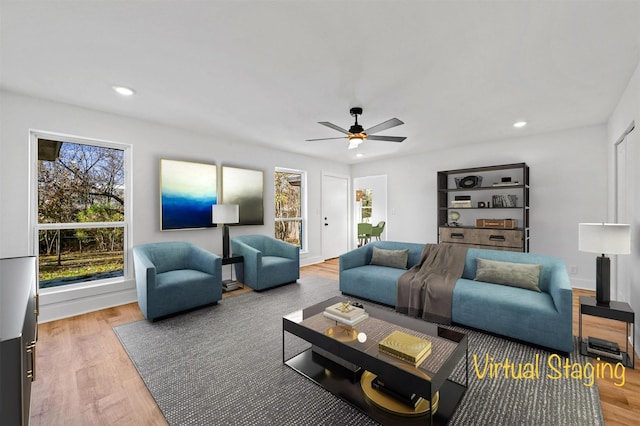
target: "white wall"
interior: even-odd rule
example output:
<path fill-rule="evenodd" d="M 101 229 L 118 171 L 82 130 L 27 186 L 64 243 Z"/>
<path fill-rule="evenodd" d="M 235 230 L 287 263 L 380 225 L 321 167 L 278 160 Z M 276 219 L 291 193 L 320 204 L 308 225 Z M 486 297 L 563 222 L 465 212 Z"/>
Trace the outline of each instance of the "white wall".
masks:
<path fill-rule="evenodd" d="M 629 143 L 634 144 L 633 149 L 636 154 L 636 159 L 640 148 L 640 64 L 639 64 L 629 82 L 608 123 L 608 156 L 610 168 L 609 177 L 609 221 L 615 221 L 615 216 L 613 208 L 615 204 L 615 169 L 614 165 L 615 151 L 615 144 L 629 126 L 631 122 L 635 122 L 635 128 L 627 139 Z M 630 197 L 629 214 L 632 233 L 631 254 L 625 257 L 623 264 L 629 268 L 624 275 L 629 279 L 628 283 L 612 286 L 612 298 L 629 303 L 637 316 L 640 311 L 640 197 L 639 193 L 640 187 L 640 182 L 637 178 L 627 183 Z M 627 169 L 631 176 L 638 176 L 638 164 L 628 164 Z M 636 320 L 635 327 L 635 335 L 640 338 L 640 325 Z M 640 350 L 636 344 L 636 352 L 640 355 Z M 637 337 L 636 342 L 640 341 Z"/>
<path fill-rule="evenodd" d="M 568 266 L 576 266 L 578 272 L 570 277 L 575 287 L 594 289 L 595 262 L 591 254 L 577 251 L 577 223 L 606 220 L 607 214 L 607 141 L 612 141 L 606 126 L 596 126 L 522 138 L 502 140 L 351 166 L 273 150 L 240 141 L 201 135 L 156 124 L 0 91 L 1 142 L 0 173 L 0 257 L 29 255 L 28 247 L 29 129 L 35 129 L 133 144 L 134 174 L 133 243 L 182 239 L 189 240 L 214 252 L 221 252 L 220 229 L 159 232 L 158 194 L 159 190 L 158 165 L 160 157 L 261 169 L 265 171 L 265 225 L 261 227 L 233 227 L 231 234 L 258 233 L 273 234 L 273 189 L 269 177 L 275 166 L 308 170 L 309 252 L 302 256 L 303 264 L 321 261 L 321 214 L 320 197 L 322 172 L 331 172 L 356 177 L 387 175 L 387 239 L 414 242 L 437 242 L 436 211 L 436 171 L 442 170 L 520 162 L 527 162 L 531 169 L 531 251 L 555 255 L 565 260 Z M 103 294 L 101 304 L 116 304 L 120 299 Z M 96 309 L 100 306 L 80 301 L 77 306 Z M 126 297 L 134 298 L 131 283 Z"/>
<path fill-rule="evenodd" d="M 607 164 L 605 159 L 607 154 L 607 135 L 605 126 L 594 126 L 535 136 L 501 140 L 352 166 L 353 178 L 387 173 L 388 197 L 388 240 L 425 243 L 437 243 L 437 178 L 437 171 L 473 167 L 525 162 L 530 166 L 530 222 L 531 234 L 530 251 L 560 257 L 565 261 L 568 268 L 575 265 L 577 273 L 570 275 L 573 287 L 595 289 L 595 261 L 592 255 L 578 251 L 578 223 L 605 220 L 607 213 Z"/>
<path fill-rule="evenodd" d="M 277 151 L 227 138 L 202 135 L 153 123 L 76 107 L 6 92 L 0 92 L 0 115 L 2 122 L 0 133 L 0 219 L 0 257 L 32 255 L 29 251 L 29 130 L 40 130 L 129 144 L 133 145 L 133 245 L 149 242 L 173 240 L 188 240 L 216 253 L 221 253 L 221 229 L 215 229 L 161 232 L 159 222 L 159 159 L 164 158 L 228 165 L 263 170 L 265 174 L 264 202 L 265 226 L 231 227 L 230 236 L 251 233 L 273 235 L 274 221 L 274 208 L 272 176 L 275 167 L 307 170 L 308 196 L 308 252 L 301 255 L 301 264 L 321 262 L 321 211 L 320 200 L 321 180 L 322 171 L 349 175 L 349 166 L 299 155 Z M 42 320 L 84 312 L 135 300 L 132 281 L 123 284 L 117 294 L 104 293 L 92 299 L 95 293 L 84 291 L 78 300 L 66 307 L 60 304 L 61 295 L 42 295 Z"/>

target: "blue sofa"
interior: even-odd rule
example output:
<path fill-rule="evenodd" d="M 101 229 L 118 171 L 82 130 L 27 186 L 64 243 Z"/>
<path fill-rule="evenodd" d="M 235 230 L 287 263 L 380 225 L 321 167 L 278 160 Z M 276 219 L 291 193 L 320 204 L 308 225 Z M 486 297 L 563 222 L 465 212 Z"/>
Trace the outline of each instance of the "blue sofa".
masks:
<path fill-rule="evenodd" d="M 234 256 L 244 256 L 243 263 L 236 264 L 236 273 L 239 281 L 255 290 L 259 291 L 280 285 L 297 281 L 300 276 L 299 256 L 300 250 L 298 246 L 264 235 L 245 235 L 231 238 L 231 248 Z"/>
<path fill-rule="evenodd" d="M 573 300 L 572 290 L 564 262 L 556 257 L 527 253 L 469 248 L 462 276 L 456 283 L 453 292 L 451 322 L 498 334 L 567 353 L 573 350 L 572 318 Z M 374 247 L 392 250 L 409 249 L 407 269 L 418 263 L 425 245 L 420 244 L 384 241 L 371 243 L 341 255 L 339 259 L 339 288 L 344 294 L 351 295 L 392 306 L 396 305 L 396 280 L 407 270 L 369 264 Z M 505 262 L 535 264 L 542 265 L 539 281 L 540 292 L 474 280 L 477 269 L 477 258 Z"/>
<path fill-rule="evenodd" d="M 222 286 L 221 257 L 205 250 L 189 242 L 161 242 L 141 245 L 133 247 L 133 254 L 137 293 L 139 306 L 145 318 L 152 321 L 161 317 L 197 307 L 215 303 L 222 298 Z"/>

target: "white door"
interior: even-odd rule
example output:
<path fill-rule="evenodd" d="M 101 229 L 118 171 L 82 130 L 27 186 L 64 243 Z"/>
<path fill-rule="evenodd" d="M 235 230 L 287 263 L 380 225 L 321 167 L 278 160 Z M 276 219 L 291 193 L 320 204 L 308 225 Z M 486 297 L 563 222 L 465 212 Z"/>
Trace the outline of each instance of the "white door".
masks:
<path fill-rule="evenodd" d="M 322 233 L 322 255 L 325 260 L 337 257 L 348 251 L 349 221 L 348 185 L 349 181 L 348 177 L 323 174 L 322 181 L 322 215 L 321 219 Z"/>
<path fill-rule="evenodd" d="M 631 300 L 635 297 L 632 284 L 640 279 L 640 255 L 635 244 L 640 233 L 640 196 L 636 195 L 640 192 L 640 173 L 637 166 L 640 162 L 640 136 L 636 128 L 616 144 L 615 158 L 616 172 L 616 213 L 615 222 L 631 224 L 631 255 L 618 255 L 615 264 L 615 292 L 612 291 L 612 299 L 638 304 L 639 300 Z"/>

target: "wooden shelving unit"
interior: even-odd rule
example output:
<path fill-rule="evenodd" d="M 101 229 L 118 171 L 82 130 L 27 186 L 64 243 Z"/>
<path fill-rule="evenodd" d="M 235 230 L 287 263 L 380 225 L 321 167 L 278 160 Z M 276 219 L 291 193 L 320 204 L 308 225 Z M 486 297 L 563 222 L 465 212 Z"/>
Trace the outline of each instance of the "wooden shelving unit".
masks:
<path fill-rule="evenodd" d="M 524 163 L 508 164 L 437 172 L 437 184 L 438 228 L 439 242 L 457 243 L 475 247 L 528 252 L 530 236 L 529 223 L 530 218 L 529 193 L 529 167 Z M 515 219 L 516 227 L 512 229 L 486 228 L 476 228 L 476 219 Z M 514 195 L 517 203 L 512 207 L 493 207 L 494 196 Z M 462 188 L 456 182 L 456 178 L 460 181 L 472 176 L 476 176 L 482 180 L 477 186 Z M 453 207 L 452 203 L 456 196 L 468 196 L 471 200 L 471 207 Z M 453 210 L 461 215 L 457 226 L 451 223 L 449 215 Z M 484 203 L 485 207 L 479 207 L 480 203 Z"/>

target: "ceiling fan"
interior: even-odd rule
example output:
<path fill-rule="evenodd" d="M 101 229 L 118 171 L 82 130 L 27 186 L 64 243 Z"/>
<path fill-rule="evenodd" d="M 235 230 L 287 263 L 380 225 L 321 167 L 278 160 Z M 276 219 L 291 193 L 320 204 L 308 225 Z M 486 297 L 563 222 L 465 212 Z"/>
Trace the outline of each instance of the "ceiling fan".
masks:
<path fill-rule="evenodd" d="M 350 111 L 351 116 L 355 117 L 355 123 L 347 130 L 329 122 L 317 122 L 320 124 L 329 127 L 347 135 L 348 136 L 342 137 L 311 139 L 307 139 L 307 141 L 312 141 L 329 140 L 346 138 L 350 141 L 348 149 L 352 149 L 356 148 L 365 140 L 370 140 L 396 142 L 403 142 L 407 137 L 385 136 L 377 136 L 373 134 L 405 123 L 395 117 L 365 130 L 358 122 L 358 115 L 362 115 L 363 111 L 362 107 L 352 107 Z"/>

